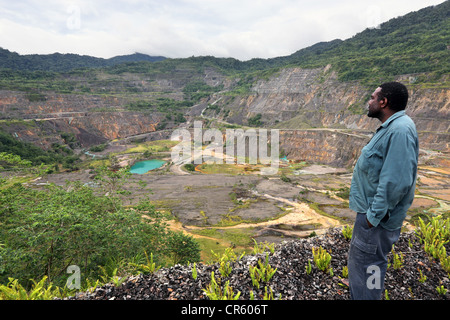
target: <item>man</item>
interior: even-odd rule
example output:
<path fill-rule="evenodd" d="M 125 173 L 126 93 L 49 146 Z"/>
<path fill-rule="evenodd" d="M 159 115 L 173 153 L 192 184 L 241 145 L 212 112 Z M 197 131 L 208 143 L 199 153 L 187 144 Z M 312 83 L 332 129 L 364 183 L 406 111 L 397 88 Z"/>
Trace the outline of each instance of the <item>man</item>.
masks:
<path fill-rule="evenodd" d="M 387 255 L 392 249 L 392 245 L 398 240 L 403 221 L 414 197 L 418 158 L 418 138 L 414 123 L 405 113 L 408 97 L 407 88 L 402 84 L 395 81 L 383 84 L 374 91 L 368 104 L 368 117 L 377 118 L 382 123 L 368 144 L 362 149 L 361 154 L 354 169 L 350 192 L 349 207 L 357 214 L 348 256 L 349 283 L 351 298 L 357 300 L 380 300 L 384 291 L 384 281 L 387 268 Z"/>

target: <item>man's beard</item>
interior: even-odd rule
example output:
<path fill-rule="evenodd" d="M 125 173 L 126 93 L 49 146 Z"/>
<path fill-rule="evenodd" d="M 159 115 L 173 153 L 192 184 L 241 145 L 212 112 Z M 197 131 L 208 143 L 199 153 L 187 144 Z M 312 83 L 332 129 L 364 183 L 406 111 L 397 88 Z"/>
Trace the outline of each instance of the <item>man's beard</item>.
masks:
<path fill-rule="evenodd" d="M 372 118 L 376 118 L 380 119 L 381 114 L 381 110 L 371 110 L 369 107 L 367 114 L 368 117 Z"/>

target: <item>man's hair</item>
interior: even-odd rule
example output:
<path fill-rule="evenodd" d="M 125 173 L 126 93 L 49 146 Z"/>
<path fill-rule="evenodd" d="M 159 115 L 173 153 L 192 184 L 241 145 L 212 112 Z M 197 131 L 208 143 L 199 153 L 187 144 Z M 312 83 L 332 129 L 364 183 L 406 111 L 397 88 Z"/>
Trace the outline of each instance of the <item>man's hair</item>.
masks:
<path fill-rule="evenodd" d="M 408 92 L 406 86 L 398 82 L 387 82 L 380 85 L 381 90 L 378 95 L 378 100 L 385 98 L 388 100 L 387 104 L 391 110 L 396 111 L 400 111 L 405 109 L 408 101 Z"/>

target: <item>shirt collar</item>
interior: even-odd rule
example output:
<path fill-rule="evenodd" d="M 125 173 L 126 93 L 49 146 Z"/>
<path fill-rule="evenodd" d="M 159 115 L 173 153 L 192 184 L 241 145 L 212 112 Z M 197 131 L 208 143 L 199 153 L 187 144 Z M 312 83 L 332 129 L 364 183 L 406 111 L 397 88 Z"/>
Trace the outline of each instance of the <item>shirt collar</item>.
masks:
<path fill-rule="evenodd" d="M 398 111 L 389 117 L 377 130 L 378 131 L 383 128 L 386 128 L 392 122 L 396 119 L 400 117 L 405 115 L 405 110 L 400 110 L 402 111 Z"/>

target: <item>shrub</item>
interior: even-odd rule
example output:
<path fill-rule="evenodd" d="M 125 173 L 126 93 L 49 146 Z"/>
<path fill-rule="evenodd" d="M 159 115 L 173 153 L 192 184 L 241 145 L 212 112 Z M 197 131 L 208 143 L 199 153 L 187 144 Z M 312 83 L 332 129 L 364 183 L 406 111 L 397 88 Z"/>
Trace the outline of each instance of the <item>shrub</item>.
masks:
<path fill-rule="evenodd" d="M 199 247 L 193 238 L 167 230 L 165 222 L 166 216 L 158 211 L 146 200 L 131 208 L 126 208 L 118 201 L 109 199 L 114 195 L 102 196 L 94 194 L 94 190 L 79 183 L 72 183 L 66 191 L 63 187 L 51 185 L 44 190 L 34 190 L 18 184 L 0 190 L 0 243 L 4 244 L 0 254 L 0 283 L 7 283 L 9 278 L 17 279 L 28 288 L 33 284 L 29 279 L 40 279 L 44 275 L 56 285 L 64 285 L 67 277 L 66 269 L 69 264 L 79 266 L 86 278 L 97 278 L 101 273 L 98 266 L 104 266 L 112 259 L 131 261 L 136 254 L 144 255 L 145 252 L 152 252 L 156 263 L 160 264 L 168 256 L 177 263 L 199 261 Z"/>

